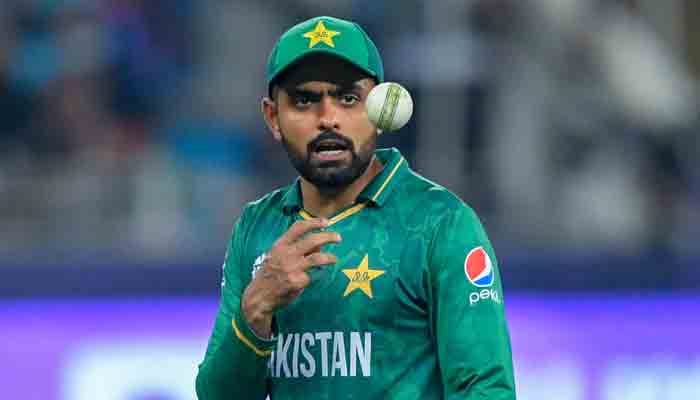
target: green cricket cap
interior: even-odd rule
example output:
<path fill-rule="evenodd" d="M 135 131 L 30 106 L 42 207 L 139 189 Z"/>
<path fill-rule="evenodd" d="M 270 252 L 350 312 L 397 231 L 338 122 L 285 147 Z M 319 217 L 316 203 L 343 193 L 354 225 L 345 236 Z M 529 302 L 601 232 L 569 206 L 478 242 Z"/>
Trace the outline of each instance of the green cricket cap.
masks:
<path fill-rule="evenodd" d="M 268 90 L 277 77 L 284 71 L 309 54 L 324 53 L 338 57 L 349 62 L 376 79 L 379 83 L 384 81 L 383 64 L 378 49 L 364 30 L 357 23 L 333 17 L 319 16 L 302 22 L 294 26 L 282 34 L 269 56 L 267 66 L 267 78 Z"/>

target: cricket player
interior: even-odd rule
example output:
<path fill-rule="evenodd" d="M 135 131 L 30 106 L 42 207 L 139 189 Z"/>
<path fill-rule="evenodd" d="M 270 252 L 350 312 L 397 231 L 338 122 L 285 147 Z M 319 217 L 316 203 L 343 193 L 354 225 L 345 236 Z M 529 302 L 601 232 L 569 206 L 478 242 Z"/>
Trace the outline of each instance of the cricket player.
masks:
<path fill-rule="evenodd" d="M 275 140 L 281 143 L 300 176 L 296 181 L 247 205 L 235 225 L 225 257 L 220 306 L 208 346 L 195 383 L 199 400 L 262 399 L 286 400 L 299 399 L 465 399 L 515 400 L 511 350 L 504 312 L 502 285 L 494 251 L 475 212 L 451 192 L 414 172 L 397 149 L 376 149 L 377 130 L 368 119 L 364 103 L 371 88 L 385 79 L 379 51 L 363 29 L 355 23 L 330 17 L 317 17 L 296 25 L 282 35 L 269 56 L 267 72 L 269 95 L 262 100 L 262 114 Z"/>

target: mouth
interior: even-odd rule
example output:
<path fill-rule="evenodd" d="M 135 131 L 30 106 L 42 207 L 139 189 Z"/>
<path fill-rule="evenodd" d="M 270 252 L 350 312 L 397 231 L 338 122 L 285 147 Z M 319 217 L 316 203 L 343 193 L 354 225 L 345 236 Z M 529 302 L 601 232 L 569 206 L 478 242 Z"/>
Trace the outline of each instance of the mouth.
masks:
<path fill-rule="evenodd" d="M 327 139 L 328 140 L 323 140 L 316 145 L 312 152 L 313 157 L 321 161 L 333 161 L 340 160 L 349 156 L 350 154 L 350 149 L 344 141 L 339 140 Z"/>

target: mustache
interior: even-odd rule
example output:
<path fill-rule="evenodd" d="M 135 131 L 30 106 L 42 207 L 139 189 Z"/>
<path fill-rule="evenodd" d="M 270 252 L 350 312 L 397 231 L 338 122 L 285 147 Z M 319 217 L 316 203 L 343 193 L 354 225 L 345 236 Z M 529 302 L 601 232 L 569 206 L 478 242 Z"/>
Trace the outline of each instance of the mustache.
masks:
<path fill-rule="evenodd" d="M 333 130 L 326 130 L 321 133 L 315 138 L 307 145 L 307 150 L 309 154 L 316 151 L 321 142 L 325 140 L 333 140 L 341 142 L 347 149 L 354 153 L 354 142 L 349 138 Z"/>

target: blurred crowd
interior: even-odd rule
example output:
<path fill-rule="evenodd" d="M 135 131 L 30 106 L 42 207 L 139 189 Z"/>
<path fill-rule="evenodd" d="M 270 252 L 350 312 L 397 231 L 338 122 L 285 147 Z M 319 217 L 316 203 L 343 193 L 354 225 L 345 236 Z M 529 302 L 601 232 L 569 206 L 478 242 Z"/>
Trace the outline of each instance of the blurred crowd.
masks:
<path fill-rule="evenodd" d="M 325 14 L 357 20 L 375 38 L 384 58 L 387 79 L 402 82 L 411 90 L 417 108 L 412 122 L 398 134 L 381 136 L 380 145 L 399 147 L 419 171 L 460 194 L 478 211 L 499 248 L 605 249 L 637 252 L 652 248 L 678 253 L 699 252 L 700 192 L 697 79 L 700 69 L 688 60 L 693 44 L 683 27 L 696 22 L 683 11 L 693 1 L 670 0 L 661 19 L 653 1 L 550 0 L 390 1 L 349 0 L 284 2 L 241 0 L 4 0 L 0 5 L 0 256 L 73 252 L 115 252 L 124 258 L 188 257 L 221 252 L 241 205 L 288 181 L 295 175 L 284 154 L 266 132 L 259 113 L 259 100 L 265 92 L 264 65 L 276 38 L 289 26 L 310 16 Z"/>
<path fill-rule="evenodd" d="M 131 256 L 152 252 L 177 252 L 183 242 L 191 244 L 190 249 L 205 248 L 197 243 L 205 232 L 214 233 L 216 241 L 231 225 L 231 210 L 252 195 L 236 185 L 238 175 L 255 178 L 253 152 L 258 142 L 230 116 L 214 113 L 199 105 L 189 88 L 202 72 L 201 42 L 212 40 L 211 36 L 195 33 L 199 10 L 191 0 L 145 1 L 115 0 L 97 1 L 4 1 L 0 7 L 0 140 L 0 235 L 3 251 L 81 251 L 87 249 L 129 249 Z M 241 194 L 232 197 L 226 190 Z"/>

